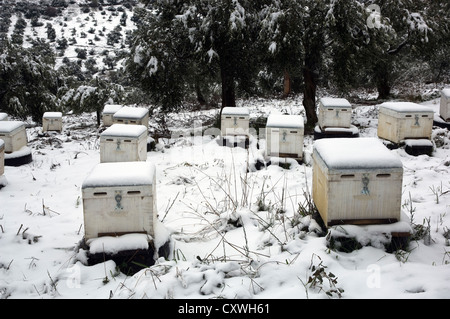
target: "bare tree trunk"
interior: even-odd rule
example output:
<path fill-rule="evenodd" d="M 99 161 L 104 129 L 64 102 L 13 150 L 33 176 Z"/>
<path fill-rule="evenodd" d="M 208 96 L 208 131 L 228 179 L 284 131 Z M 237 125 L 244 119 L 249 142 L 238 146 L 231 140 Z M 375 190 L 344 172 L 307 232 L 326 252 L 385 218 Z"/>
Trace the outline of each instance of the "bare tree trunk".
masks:
<path fill-rule="evenodd" d="M 222 108 L 225 107 L 234 107 L 236 106 L 235 95 L 235 89 L 234 78 L 230 71 L 229 73 L 227 69 L 227 68 L 223 66 L 221 66 L 221 73 L 222 101 Z"/>
<path fill-rule="evenodd" d="M 286 69 L 284 72 L 284 89 L 283 96 L 286 97 L 291 93 L 291 86 L 292 88 L 291 82 L 291 78 L 289 73 Z"/>
<path fill-rule="evenodd" d="M 313 71 L 309 68 L 305 66 L 303 69 L 304 85 L 304 91 L 303 104 L 305 111 L 307 119 L 307 123 L 306 124 L 307 128 L 312 129 L 317 122 L 318 118 L 316 112 L 316 88 L 317 90 L 316 80 Z"/>

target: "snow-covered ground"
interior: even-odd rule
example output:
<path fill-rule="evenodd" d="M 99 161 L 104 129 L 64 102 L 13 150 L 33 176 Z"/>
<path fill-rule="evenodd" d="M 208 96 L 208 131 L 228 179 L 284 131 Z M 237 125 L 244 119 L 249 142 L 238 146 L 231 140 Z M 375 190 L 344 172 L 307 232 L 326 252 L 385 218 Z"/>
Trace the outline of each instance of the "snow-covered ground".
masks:
<path fill-rule="evenodd" d="M 449 244 L 450 212 L 450 135 L 447 129 L 433 128 L 433 140 L 437 146 L 432 156 L 410 156 L 402 148 L 390 151 L 401 159 L 404 169 L 402 204 L 403 221 L 414 229 L 425 232 L 425 236 L 411 242 L 407 249 L 388 253 L 377 241 L 370 228 L 354 226 L 347 229 L 373 244 L 347 253 L 327 247 L 327 236 L 321 232 L 317 222 L 308 215 L 300 215 L 299 208 L 311 190 L 313 138 L 305 135 L 304 146 L 305 159 L 303 165 L 291 160 L 289 169 L 274 165 L 256 171 L 250 164 L 263 155 L 264 139 L 259 139 L 259 150 L 254 140 L 249 149 L 221 147 L 214 137 L 196 132 L 196 136 L 160 142 L 156 151 L 148 152 L 148 160 L 156 165 L 158 218 L 171 234 L 172 241 L 171 254 L 168 260 L 160 258 L 155 265 L 128 276 L 118 271 L 113 260 L 91 266 L 86 265 L 86 251 L 77 249 L 84 232 L 81 184 L 99 160 L 99 135 L 94 114 L 65 115 L 63 133 L 50 133 L 50 137 L 39 137 L 40 127 L 28 128 L 29 146 L 33 152 L 33 162 L 19 167 L 5 167 L 5 174 L 8 184 L 0 192 L 0 298 L 175 298 L 269 298 L 448 298 L 450 294 L 450 251 Z M 253 117 L 274 112 L 301 113 L 301 99 L 279 101 L 263 100 L 240 101 L 239 106 L 248 106 Z M 354 111 L 353 123 L 359 127 L 361 137 L 376 137 L 378 106 L 360 105 Z M 181 120 L 201 118 L 199 113 L 175 115 L 172 120 L 175 126 L 179 115 Z M 424 103 L 438 111 L 438 99 Z M 205 111 L 203 115 L 211 116 L 214 112 Z M 334 227 L 335 232 L 343 229 Z"/>

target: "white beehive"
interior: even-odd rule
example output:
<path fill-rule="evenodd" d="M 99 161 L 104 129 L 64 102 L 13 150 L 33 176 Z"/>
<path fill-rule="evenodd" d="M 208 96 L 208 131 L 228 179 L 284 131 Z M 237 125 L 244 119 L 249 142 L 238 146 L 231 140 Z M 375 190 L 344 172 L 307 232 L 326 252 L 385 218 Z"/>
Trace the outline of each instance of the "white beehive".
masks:
<path fill-rule="evenodd" d="M 446 88 L 441 91 L 440 106 L 440 115 L 446 122 L 450 121 L 450 88 Z"/>
<path fill-rule="evenodd" d="M 144 125 L 148 129 L 149 121 L 149 113 L 148 109 L 140 107 L 136 107 L 124 106 L 117 111 L 113 116 L 113 124 L 125 124 Z"/>
<path fill-rule="evenodd" d="M 377 136 L 394 143 L 399 143 L 407 139 L 431 139 L 434 114 L 433 110 L 429 107 L 409 102 L 385 102 L 380 105 L 379 110 Z"/>
<path fill-rule="evenodd" d="M 82 191 L 84 218 L 85 240 L 105 236 L 116 236 L 131 233 L 143 233 L 154 236 L 154 223 L 157 215 L 155 186 L 156 182 L 155 166 L 148 162 L 120 162 L 116 163 L 99 163 L 84 181 L 82 185 Z"/>
<path fill-rule="evenodd" d="M 314 202 L 326 226 L 341 224 L 374 224 L 395 222 L 400 220 L 403 170 L 402 162 L 376 138 L 341 138 L 339 139 L 322 139 L 314 142 L 313 161 L 313 178 L 312 193 Z"/>
<path fill-rule="evenodd" d="M 289 157 L 297 159 L 303 159 L 304 121 L 302 115 L 286 115 L 270 114 L 267 120 L 266 129 L 266 156 Z"/>
<path fill-rule="evenodd" d="M 62 113 L 60 112 L 45 112 L 43 115 L 42 122 L 43 132 L 50 131 L 57 131 L 61 132 L 63 127 L 62 120 Z"/>
<path fill-rule="evenodd" d="M 119 110 L 123 107 L 123 105 L 113 104 L 109 104 L 105 105 L 103 110 L 102 113 L 102 120 L 103 126 L 107 127 L 112 125 L 113 123 L 113 115 Z"/>
<path fill-rule="evenodd" d="M 8 121 L 8 115 L 9 114 L 5 113 L 0 112 L 0 121 Z"/>
<path fill-rule="evenodd" d="M 348 100 L 341 98 L 334 98 L 327 97 L 319 99 L 318 118 L 318 123 L 320 128 L 323 129 L 330 127 L 334 127 L 349 128 L 351 125 L 352 111 L 352 107 Z"/>
<path fill-rule="evenodd" d="M 111 162 L 147 161 L 147 128 L 142 125 L 114 124 L 101 133 L 100 140 L 100 163 Z"/>
<path fill-rule="evenodd" d="M 5 155 L 4 157 L 5 149 L 5 145 L 4 141 L 0 139 L 0 175 L 1 177 L 4 173 L 4 165 Z"/>
<path fill-rule="evenodd" d="M 244 107 L 225 107 L 222 109 L 221 120 L 221 132 L 222 136 L 249 136 L 249 110 Z"/>
<path fill-rule="evenodd" d="M 27 135 L 25 127 L 25 123 L 20 121 L 0 121 L 0 139 L 4 140 L 5 146 L 5 153 L 12 153 L 17 151 L 21 149 L 22 147 L 27 146 L 28 141 L 27 139 Z"/>

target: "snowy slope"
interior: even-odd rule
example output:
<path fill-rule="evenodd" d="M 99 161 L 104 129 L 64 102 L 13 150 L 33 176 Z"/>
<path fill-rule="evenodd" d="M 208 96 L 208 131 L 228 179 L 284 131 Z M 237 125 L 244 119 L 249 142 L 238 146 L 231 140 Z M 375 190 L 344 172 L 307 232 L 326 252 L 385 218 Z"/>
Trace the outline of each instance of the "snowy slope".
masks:
<path fill-rule="evenodd" d="M 305 164 L 291 162 L 289 170 L 273 165 L 257 171 L 247 165 L 263 155 L 264 140 L 260 140 L 260 150 L 254 140 L 249 149 L 222 147 L 210 136 L 185 137 L 170 141 L 161 140 L 156 151 L 148 152 L 148 160 L 157 166 L 157 198 L 159 219 L 172 236 L 172 252 L 169 260 L 160 259 L 155 265 L 130 276 L 117 272 L 115 263 L 111 261 L 87 267 L 85 251 L 77 249 L 83 234 L 83 211 L 81 197 L 81 184 L 99 160 L 99 135 L 93 113 L 79 116 L 65 115 L 63 133 L 51 133 L 49 137 L 39 137 L 40 127 L 27 129 L 34 159 L 32 163 L 19 167 L 6 167 L 5 176 L 9 184 L 0 191 L 0 298 L 46 298 L 176 298 L 338 298 L 448 298 L 450 294 L 450 255 L 449 251 L 450 203 L 450 135 L 447 129 L 433 128 L 433 139 L 438 146 L 432 157 L 424 156 L 412 157 L 402 149 L 390 151 L 401 158 L 404 169 L 402 208 L 405 223 L 416 229 L 427 230 L 429 235 L 411 242 L 407 250 L 388 253 L 379 243 L 380 239 L 364 227 L 352 227 L 345 229 L 373 244 L 348 253 L 327 248 L 327 239 L 315 220 L 298 212 L 299 205 L 305 202 L 304 194 L 310 192 L 312 179 L 311 155 L 313 144 L 311 136 L 305 136 Z M 239 101 L 239 106 L 249 106 L 251 116 L 287 111 L 292 114 L 300 114 L 299 101 L 295 99 L 282 101 L 259 100 Z M 359 124 L 361 137 L 376 137 L 377 106 L 361 106 L 355 110 L 353 124 Z M 314 276 L 314 269 L 322 270 L 323 284 L 308 283 L 308 279 Z M 174 115 L 171 123 L 184 122 L 188 114 Z M 438 99 L 425 103 L 436 108 Z M 335 231 L 344 230 L 336 226 Z"/>

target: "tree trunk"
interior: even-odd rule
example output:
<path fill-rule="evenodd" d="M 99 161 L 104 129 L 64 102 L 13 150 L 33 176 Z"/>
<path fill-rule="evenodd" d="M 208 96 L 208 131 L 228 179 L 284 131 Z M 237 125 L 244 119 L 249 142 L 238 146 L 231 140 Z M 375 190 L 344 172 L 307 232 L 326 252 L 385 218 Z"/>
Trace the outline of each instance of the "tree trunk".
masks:
<path fill-rule="evenodd" d="M 228 71 L 227 68 L 221 65 L 221 77 L 222 99 L 222 108 L 225 107 L 234 107 L 236 106 L 235 95 L 235 89 L 234 78 L 231 72 Z"/>
<path fill-rule="evenodd" d="M 101 123 L 101 119 L 102 109 L 98 108 L 96 109 L 97 123 L 97 127 L 100 127 Z"/>
<path fill-rule="evenodd" d="M 307 128 L 312 129 L 317 122 L 318 118 L 316 112 L 316 87 L 317 89 L 316 80 L 313 71 L 307 67 L 303 67 L 304 87 L 304 91 L 303 104 L 305 111 L 307 119 L 307 123 L 306 124 Z"/>
<path fill-rule="evenodd" d="M 284 87 L 283 96 L 286 97 L 291 93 L 291 78 L 289 73 L 286 69 L 284 72 Z"/>

